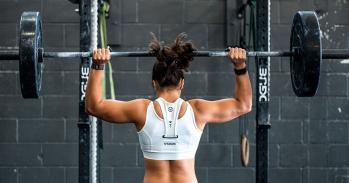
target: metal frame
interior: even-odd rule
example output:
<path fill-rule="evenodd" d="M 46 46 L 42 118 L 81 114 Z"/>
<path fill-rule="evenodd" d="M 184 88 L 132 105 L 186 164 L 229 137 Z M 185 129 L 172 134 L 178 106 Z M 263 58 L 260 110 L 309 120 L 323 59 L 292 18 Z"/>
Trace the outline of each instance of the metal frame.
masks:
<path fill-rule="evenodd" d="M 100 151 L 103 147 L 102 134 L 102 123 L 99 118 L 97 122 L 97 127 L 95 127 L 94 132 L 97 133 L 97 144 L 95 157 L 92 157 L 91 136 L 92 133 L 91 128 L 92 130 L 91 124 L 93 119 L 85 112 L 85 100 L 86 88 L 90 69 L 91 57 L 80 57 L 80 73 L 79 98 L 79 119 L 78 123 L 79 133 L 79 168 L 78 183 L 96 183 L 100 182 Z M 79 3 L 80 25 L 80 52 L 91 52 L 91 0 L 80 0 Z M 46 52 L 41 51 L 44 57 L 45 53 Z M 97 161 L 94 163 L 91 161 Z"/>
<path fill-rule="evenodd" d="M 270 58 L 264 58 L 257 58 L 256 69 L 256 183 L 268 183 L 268 163 L 269 153 L 268 144 L 269 146 L 268 138 L 268 134 L 270 126 L 269 102 L 270 100 Z M 269 21 L 270 13 L 270 0 L 258 0 L 257 3 L 256 21 L 257 25 L 257 47 L 256 47 L 258 51 L 270 51 L 270 19 Z"/>
<path fill-rule="evenodd" d="M 256 183 L 268 183 L 268 158 L 269 154 L 268 147 L 268 130 L 270 127 L 269 102 L 270 92 L 269 93 L 270 85 L 270 65 L 269 58 L 262 57 L 264 58 L 257 58 L 256 86 L 257 90 L 256 95 L 256 107 L 257 111 L 256 116 L 257 129 L 256 138 Z M 82 57 L 81 59 L 80 68 L 79 115 L 79 121 L 78 125 L 79 129 L 79 183 L 89 183 L 91 178 L 90 175 L 90 128 L 89 117 L 85 111 L 85 104 L 84 99 L 89 70 L 90 58 Z M 269 0 L 261 0 L 257 2 L 257 50 L 262 51 L 270 51 L 268 42 L 269 40 L 269 22 L 268 18 L 269 12 Z M 90 52 L 90 35 L 89 28 L 91 19 L 90 4 L 90 0 L 82 0 L 80 3 L 80 51 L 85 52 Z"/>
<path fill-rule="evenodd" d="M 100 178 L 99 173 L 100 161 L 99 163 L 100 158 L 99 143 L 98 145 L 99 139 L 98 140 L 99 135 L 99 131 L 98 127 L 100 126 L 101 120 L 93 116 L 90 116 L 90 183 L 98 183 Z M 99 13 L 98 9 L 99 5 L 98 0 L 90 0 L 91 7 L 90 10 L 91 14 L 90 15 L 90 30 L 89 34 L 90 38 L 90 52 L 98 48 L 98 13 Z M 90 63 L 92 62 L 91 56 L 89 59 Z"/>
<path fill-rule="evenodd" d="M 91 165 L 90 158 L 90 120 L 88 115 L 85 111 L 85 101 L 86 87 L 88 79 L 90 68 L 90 58 L 81 58 L 80 65 L 80 71 L 79 102 L 79 120 L 78 124 L 79 132 L 79 172 L 78 179 L 79 183 L 90 183 L 91 178 L 90 165 Z M 79 5 L 80 21 L 80 51 L 85 52 L 90 50 L 90 38 L 91 8 L 90 0 L 81 0 Z"/>

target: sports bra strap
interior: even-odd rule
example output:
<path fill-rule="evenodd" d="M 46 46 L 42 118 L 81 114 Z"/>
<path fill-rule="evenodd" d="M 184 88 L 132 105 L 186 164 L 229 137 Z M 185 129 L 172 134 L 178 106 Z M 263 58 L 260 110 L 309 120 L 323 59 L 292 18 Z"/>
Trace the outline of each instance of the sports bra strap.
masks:
<path fill-rule="evenodd" d="M 160 96 L 159 98 L 155 100 L 159 103 L 163 116 L 165 130 L 164 133 L 163 138 L 178 138 L 177 125 L 178 116 L 180 111 L 181 106 L 183 102 L 184 101 L 180 98 L 179 98 L 173 103 L 168 102 L 162 98 Z"/>

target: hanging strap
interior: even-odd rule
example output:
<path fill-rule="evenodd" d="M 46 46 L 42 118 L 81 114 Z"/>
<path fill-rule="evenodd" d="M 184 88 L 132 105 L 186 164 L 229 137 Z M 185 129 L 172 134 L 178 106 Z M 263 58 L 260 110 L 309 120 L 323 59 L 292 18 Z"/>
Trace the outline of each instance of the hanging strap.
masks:
<path fill-rule="evenodd" d="M 163 115 L 164 125 L 164 133 L 163 138 L 178 138 L 178 135 L 177 128 L 178 130 L 177 123 L 179 113 L 183 100 L 179 98 L 173 103 L 168 102 L 161 98 L 159 98 L 156 100 L 159 104 Z"/>

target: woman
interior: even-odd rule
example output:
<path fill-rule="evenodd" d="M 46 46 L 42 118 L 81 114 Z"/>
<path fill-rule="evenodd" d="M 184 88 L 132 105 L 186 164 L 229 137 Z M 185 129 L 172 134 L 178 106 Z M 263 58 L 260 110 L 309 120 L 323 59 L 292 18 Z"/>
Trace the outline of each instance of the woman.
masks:
<path fill-rule="evenodd" d="M 207 123 L 221 123 L 229 121 L 252 110 L 252 95 L 251 86 L 245 63 L 246 58 L 246 54 L 245 50 L 238 48 L 230 48 L 228 56 L 234 66 L 236 76 L 235 89 L 235 98 L 229 98 L 215 101 L 211 101 L 200 99 L 193 99 L 188 101 L 184 101 L 180 98 L 184 85 L 184 73 L 188 68 L 195 55 L 194 53 L 195 49 L 192 43 L 186 40 L 186 35 L 183 33 L 178 35 L 175 41 L 172 45 L 161 47 L 161 45 L 154 35 L 150 45 L 150 53 L 157 58 L 152 70 L 152 83 L 158 97 L 154 102 L 147 99 L 138 99 L 130 101 L 106 100 L 102 99 L 102 80 L 104 73 L 104 64 L 110 60 L 110 54 L 108 49 L 98 49 L 94 51 L 92 68 L 90 72 L 86 95 L 86 111 L 90 114 L 106 121 L 117 123 L 134 123 L 138 131 L 139 139 L 144 158 L 145 170 L 144 183 L 197 183 L 194 163 L 195 155 L 203 129 Z"/>

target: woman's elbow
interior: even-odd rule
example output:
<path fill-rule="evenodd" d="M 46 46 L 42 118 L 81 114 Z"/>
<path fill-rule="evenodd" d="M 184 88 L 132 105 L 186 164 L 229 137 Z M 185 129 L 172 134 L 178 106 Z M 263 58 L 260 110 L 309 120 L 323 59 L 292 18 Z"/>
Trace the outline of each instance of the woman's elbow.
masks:
<path fill-rule="evenodd" d="M 87 101 L 85 104 L 85 112 L 90 115 L 94 115 L 93 114 L 94 108 L 93 110 L 92 106 L 88 105 Z"/>
<path fill-rule="evenodd" d="M 87 115 L 92 115 L 92 111 L 90 107 L 86 105 L 85 106 L 85 113 L 89 114 Z"/>
<path fill-rule="evenodd" d="M 97 104 L 96 104 L 89 102 L 86 101 L 85 104 L 85 112 L 90 115 L 97 116 L 98 112 L 99 110 L 100 112 L 100 108 L 99 106 L 101 105 Z"/>
<path fill-rule="evenodd" d="M 248 113 L 252 111 L 252 102 L 253 104 L 252 100 L 252 96 L 250 97 L 249 98 L 244 104 L 244 109 L 245 113 Z"/>
<path fill-rule="evenodd" d="M 244 113 L 248 113 L 252 111 L 252 104 L 253 103 L 249 104 L 246 106 L 244 111 L 246 112 Z"/>
<path fill-rule="evenodd" d="M 241 108 L 239 109 L 241 109 L 241 113 L 244 114 L 248 113 L 252 111 L 252 102 L 253 101 L 241 104 Z"/>

